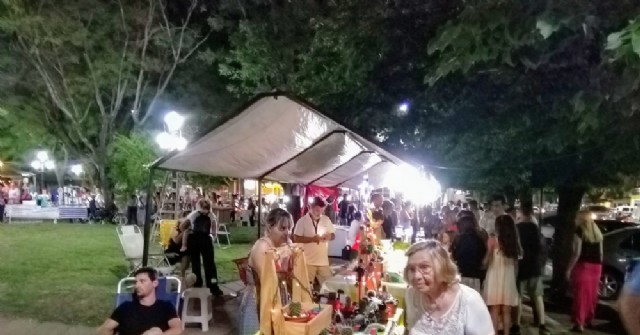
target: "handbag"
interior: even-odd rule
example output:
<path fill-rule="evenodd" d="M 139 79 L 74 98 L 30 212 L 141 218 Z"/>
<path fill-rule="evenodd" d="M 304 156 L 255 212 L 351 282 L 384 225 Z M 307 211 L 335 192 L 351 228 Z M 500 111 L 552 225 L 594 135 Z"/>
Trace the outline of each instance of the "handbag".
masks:
<path fill-rule="evenodd" d="M 356 256 L 358 255 L 357 250 L 352 249 L 352 248 L 349 244 L 342 249 L 342 259 L 345 260 L 349 261 L 353 260 L 358 257 Z"/>

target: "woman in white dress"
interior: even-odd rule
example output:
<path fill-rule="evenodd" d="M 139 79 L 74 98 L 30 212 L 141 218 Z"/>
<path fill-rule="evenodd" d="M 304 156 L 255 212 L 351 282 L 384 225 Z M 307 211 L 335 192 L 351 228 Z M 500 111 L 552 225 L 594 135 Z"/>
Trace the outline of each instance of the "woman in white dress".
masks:
<path fill-rule="evenodd" d="M 410 335 L 491 335 L 495 334 L 488 310 L 480 294 L 471 288 L 459 283 L 459 277 L 456 266 L 449 254 L 438 241 L 431 239 L 412 245 L 406 253 L 408 260 L 404 275 L 409 284 L 405 297 L 407 324 Z"/>
<path fill-rule="evenodd" d="M 504 334 L 508 335 L 511 325 L 511 311 L 513 306 L 518 306 L 519 302 L 519 296 L 516 285 L 517 263 L 522 254 L 522 250 L 514 221 L 510 215 L 502 215 L 496 218 L 495 223 L 496 237 L 491 237 L 488 242 L 488 250 L 484 262 L 487 267 L 487 272 L 484 284 L 484 296 L 490 311 L 493 324 L 496 329 L 498 324 L 502 323 Z"/>

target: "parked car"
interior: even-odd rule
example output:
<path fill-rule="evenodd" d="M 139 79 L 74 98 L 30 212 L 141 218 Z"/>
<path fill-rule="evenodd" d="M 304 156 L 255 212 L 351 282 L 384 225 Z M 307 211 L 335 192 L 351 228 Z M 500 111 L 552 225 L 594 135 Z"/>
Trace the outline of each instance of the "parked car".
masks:
<path fill-rule="evenodd" d="M 604 234 L 603 247 L 603 268 L 599 286 L 599 297 L 603 299 L 615 299 L 619 294 L 624 282 L 624 275 L 630 259 L 640 257 L 640 225 L 632 224 L 630 227 L 627 222 L 627 227 L 619 229 L 614 229 Z"/>
<path fill-rule="evenodd" d="M 617 207 L 616 208 L 616 217 L 619 219 L 624 219 L 632 217 L 634 212 L 634 207 L 630 206 L 619 206 Z"/>
<path fill-rule="evenodd" d="M 614 218 L 614 214 L 611 209 L 605 206 L 599 205 L 588 205 L 583 208 L 592 212 L 592 215 L 594 220 L 598 220 L 609 219 Z"/>

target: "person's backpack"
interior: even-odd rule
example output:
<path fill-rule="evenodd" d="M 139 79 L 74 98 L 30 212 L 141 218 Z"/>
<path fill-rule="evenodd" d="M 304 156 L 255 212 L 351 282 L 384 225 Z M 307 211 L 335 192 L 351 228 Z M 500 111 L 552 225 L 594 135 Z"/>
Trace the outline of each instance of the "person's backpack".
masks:
<path fill-rule="evenodd" d="M 209 234 L 211 230 L 212 223 L 210 218 L 209 213 L 204 214 L 204 213 L 199 212 L 198 216 L 194 219 L 193 226 L 193 231 L 196 232 L 206 233 Z"/>

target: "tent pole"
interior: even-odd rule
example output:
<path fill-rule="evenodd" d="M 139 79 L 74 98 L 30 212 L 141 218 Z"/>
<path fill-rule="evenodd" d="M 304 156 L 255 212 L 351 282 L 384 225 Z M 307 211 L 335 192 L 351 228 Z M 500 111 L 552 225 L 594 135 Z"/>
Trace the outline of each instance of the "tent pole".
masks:
<path fill-rule="evenodd" d="M 257 201 L 258 205 L 258 218 L 257 222 L 258 226 L 258 238 L 262 237 L 261 236 L 262 212 L 262 178 L 261 178 L 259 179 L 258 180 L 258 197 Z"/>
<path fill-rule="evenodd" d="M 155 170 L 154 168 L 150 168 L 149 173 L 147 187 L 147 191 L 145 209 L 144 237 L 143 258 L 142 266 L 147 266 L 148 263 L 150 242 L 151 214 L 152 196 L 151 196 L 153 189 L 153 177 Z"/>

